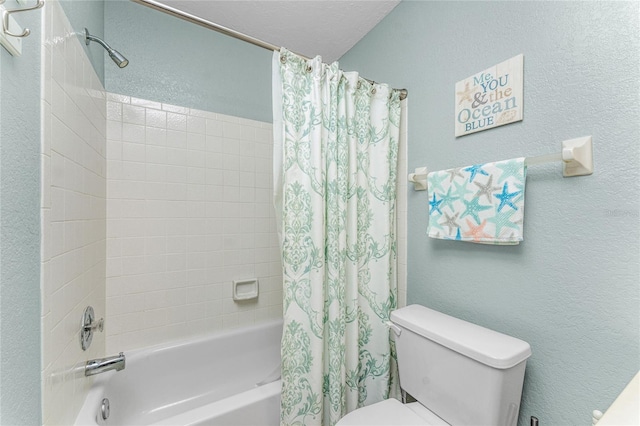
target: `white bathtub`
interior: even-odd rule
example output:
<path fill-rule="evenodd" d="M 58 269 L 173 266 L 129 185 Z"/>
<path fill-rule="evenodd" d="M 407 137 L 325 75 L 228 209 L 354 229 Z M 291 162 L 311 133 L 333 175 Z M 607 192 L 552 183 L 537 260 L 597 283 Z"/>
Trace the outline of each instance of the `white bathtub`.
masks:
<path fill-rule="evenodd" d="M 146 425 L 269 426 L 280 425 L 280 349 L 282 320 L 262 325 L 226 332 L 202 339 L 192 340 L 164 346 L 126 352 L 126 368 L 119 372 L 112 371 L 98 375 L 76 420 L 76 425 L 100 425 L 109 426 Z M 110 414 L 107 420 L 102 419 L 100 406 L 104 397 L 110 401 Z"/>

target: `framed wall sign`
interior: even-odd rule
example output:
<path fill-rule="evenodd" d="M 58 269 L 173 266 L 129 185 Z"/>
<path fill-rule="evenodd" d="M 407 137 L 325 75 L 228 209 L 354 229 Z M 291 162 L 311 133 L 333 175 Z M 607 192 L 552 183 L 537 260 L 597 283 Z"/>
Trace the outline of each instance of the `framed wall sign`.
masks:
<path fill-rule="evenodd" d="M 523 55 L 521 54 L 456 83 L 455 88 L 455 137 L 461 136 L 522 120 L 523 116 Z"/>

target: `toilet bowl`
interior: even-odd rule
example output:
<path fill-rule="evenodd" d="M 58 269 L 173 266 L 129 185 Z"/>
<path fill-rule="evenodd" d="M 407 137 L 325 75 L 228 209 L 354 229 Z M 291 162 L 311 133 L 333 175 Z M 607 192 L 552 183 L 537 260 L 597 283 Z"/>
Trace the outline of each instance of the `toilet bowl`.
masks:
<path fill-rule="evenodd" d="M 521 340 L 447 315 L 419 305 L 411 305 L 391 313 L 391 320 L 398 328 L 396 343 L 401 388 L 418 401 L 406 405 L 395 399 L 390 399 L 355 410 L 338 421 L 337 426 L 383 426 L 438 425 L 473 426 L 485 425 L 498 426 L 513 426 L 517 424 L 526 361 L 531 355 L 530 345 Z"/>

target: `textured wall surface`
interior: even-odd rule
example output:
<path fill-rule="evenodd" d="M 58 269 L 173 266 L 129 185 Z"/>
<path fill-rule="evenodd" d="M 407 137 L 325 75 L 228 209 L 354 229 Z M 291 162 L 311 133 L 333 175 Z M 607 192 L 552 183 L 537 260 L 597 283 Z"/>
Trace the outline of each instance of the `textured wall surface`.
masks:
<path fill-rule="evenodd" d="M 37 13 L 25 13 L 20 16 L 21 24 L 31 29 L 33 33 L 23 41 L 23 52 L 21 57 L 12 57 L 4 48 L 0 48 L 0 108 L 2 112 L 0 122 L 0 399 L 0 424 L 6 425 L 41 424 L 40 405 L 40 312 L 40 228 L 39 224 L 40 178 L 40 34 L 41 15 Z M 4 5 L 11 10 L 18 6 L 13 0 Z"/>
<path fill-rule="evenodd" d="M 131 61 L 125 69 L 117 69 L 108 58 L 105 64 L 105 87 L 107 91 L 163 103 L 178 105 L 266 122 L 271 122 L 271 52 L 131 2 L 117 1 L 107 1 L 105 7 L 105 39 Z"/>
<path fill-rule="evenodd" d="M 49 0 L 45 7 L 42 83 L 43 87 L 42 114 L 43 129 L 42 158 L 42 234 L 41 247 L 42 269 L 42 339 L 43 425 L 72 424 L 94 379 L 84 376 L 81 366 L 88 360 L 105 356 L 105 333 L 96 332 L 89 348 L 84 352 L 81 347 L 79 322 L 86 307 L 93 306 L 97 318 L 105 317 L 106 213 L 106 107 L 105 92 L 79 40 L 73 34 L 70 24 L 58 1 Z"/>
<path fill-rule="evenodd" d="M 175 0 L 164 0 L 163 4 L 172 6 L 215 23 L 265 41 L 277 46 L 285 46 L 289 50 L 310 57 L 321 55 L 326 63 L 335 61 L 346 52 L 394 8 L 401 0 L 348 1 L 218 1 L 212 6 L 211 2 Z M 327 31 L 327 23 L 330 23 L 331 31 Z"/>
<path fill-rule="evenodd" d="M 592 409 L 606 409 L 638 369 L 640 328 L 639 321 L 639 144 L 639 4 L 635 2 L 403 2 L 340 61 L 343 68 L 355 68 L 368 77 L 409 89 L 409 170 L 423 165 L 435 170 L 518 157 L 558 152 L 562 140 L 593 134 L 595 171 L 591 177 L 562 178 L 560 164 L 533 166 L 528 170 L 524 242 L 516 247 L 497 247 L 427 239 L 426 235 L 427 215 L 427 193 L 408 190 L 408 302 L 422 304 L 523 339 L 531 344 L 533 352 L 527 367 L 520 425 L 529 424 L 529 416 L 536 415 L 542 424 L 588 424 Z M 456 139 L 454 135 L 454 83 L 520 53 L 524 54 L 524 121 Z"/>
<path fill-rule="evenodd" d="M 104 18 L 105 0 L 61 0 L 60 3 L 70 23 L 70 26 L 67 31 L 76 35 L 95 70 L 102 84 L 104 85 L 104 71 L 105 57 L 107 62 L 113 66 L 104 49 L 95 42 L 91 42 L 88 47 L 85 43 L 85 36 L 84 29 L 87 28 L 91 34 L 104 39 L 104 35 L 105 19 Z M 112 46 L 117 50 L 119 47 Z M 109 40 L 104 40 L 109 44 Z"/>

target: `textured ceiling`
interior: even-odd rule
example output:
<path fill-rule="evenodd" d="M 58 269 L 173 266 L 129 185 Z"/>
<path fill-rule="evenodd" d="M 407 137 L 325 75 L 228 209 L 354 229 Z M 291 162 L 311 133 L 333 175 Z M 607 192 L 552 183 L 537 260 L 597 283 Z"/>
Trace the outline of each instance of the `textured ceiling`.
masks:
<path fill-rule="evenodd" d="M 291 0 L 287 1 L 275 0 L 248 1 L 242 0 L 160 0 L 165 4 L 205 19 L 278 46 L 283 46 L 292 51 L 310 57 L 321 55 L 324 62 L 331 62 L 343 55 L 391 11 L 401 0 L 358 0 L 354 1 L 338 0 Z"/>

